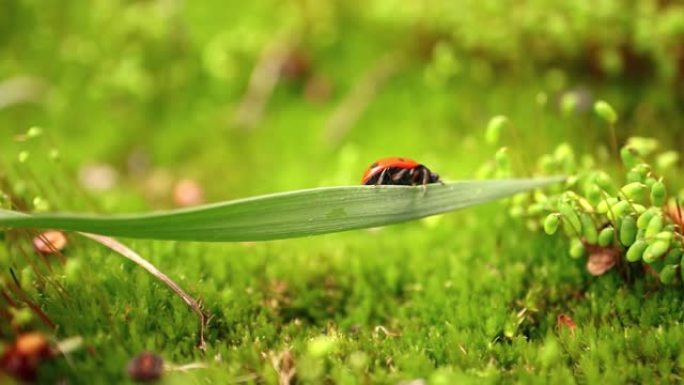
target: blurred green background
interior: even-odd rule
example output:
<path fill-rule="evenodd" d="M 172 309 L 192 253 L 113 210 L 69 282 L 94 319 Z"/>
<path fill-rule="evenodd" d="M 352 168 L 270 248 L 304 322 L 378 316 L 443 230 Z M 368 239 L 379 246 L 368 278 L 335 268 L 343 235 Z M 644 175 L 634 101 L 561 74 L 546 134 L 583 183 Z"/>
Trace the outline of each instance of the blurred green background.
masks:
<path fill-rule="evenodd" d="M 609 152 L 610 132 L 590 108 L 596 99 L 608 100 L 619 112 L 618 142 L 632 135 L 656 137 L 667 150 L 684 146 L 684 4 L 666 0 L 598 0 L 556 1 L 542 0 L 190 1 L 70 1 L 0 0 L 0 170 L 31 210 L 37 196 L 52 209 L 116 212 L 165 208 L 186 204 L 173 196 L 180 180 L 189 179 L 204 195 L 190 204 L 317 186 L 357 184 L 366 166 L 381 156 L 407 156 L 423 162 L 447 180 L 473 178 L 498 149 L 482 140 L 489 118 L 503 114 L 511 120 L 500 141 L 511 150 L 517 175 L 529 175 L 536 158 L 566 141 L 580 154 L 589 153 L 608 169 L 617 166 Z M 48 379 L 68 378 L 75 383 L 124 382 L 124 364 L 136 352 L 148 348 L 179 364 L 198 359 L 212 367 L 193 376 L 168 376 L 169 383 L 195 381 L 275 383 L 278 377 L 269 357 L 292 348 L 302 383 L 392 383 L 423 377 L 436 384 L 474 382 L 578 383 L 675 382 L 681 378 L 681 311 L 681 294 L 674 289 L 652 293 L 645 284 L 626 289 L 615 274 L 592 281 L 581 264 L 568 259 L 562 241 L 532 234 L 506 217 L 500 206 L 491 205 L 430 220 L 387 228 L 281 242 L 215 245 L 134 241 L 131 245 L 203 301 L 215 317 L 208 331 L 209 353 L 203 356 L 196 350 L 195 318 L 182 303 L 140 269 L 82 240 L 73 239 L 66 271 L 47 276 L 66 287 L 67 297 L 41 278 L 35 288 L 32 272 L 18 274 L 32 295 L 57 324 L 56 339 L 79 335 L 97 354 L 80 351 L 46 371 Z M 558 330 L 556 316 L 570 313 L 578 324 L 577 338 Z M 20 272 L 27 262 L 14 255 L 0 255 L 0 260 Z M 24 141 L 22 135 L 33 125 L 44 129 L 40 140 Z M 333 349 L 317 339 L 322 333 L 339 339 Z M 30 157 L 22 164 L 15 162 L 22 150 Z M 512 330 L 513 338 L 501 344 L 501 336 Z M 50 160 L 56 149 L 61 162 Z"/>
<path fill-rule="evenodd" d="M 44 127 L 57 143 L 69 168 L 92 162 L 112 164 L 124 178 L 159 168 L 171 169 L 174 177 L 188 176 L 202 181 L 211 199 L 327 184 L 355 184 L 364 167 L 378 157 L 399 155 L 417 158 L 451 179 L 467 177 L 492 152 L 479 146 L 482 129 L 493 114 L 509 115 L 532 154 L 543 152 L 546 141 L 570 140 L 587 147 L 606 142 L 606 134 L 587 110 L 595 98 L 610 100 L 622 114 L 620 138 L 630 133 L 649 133 L 682 143 L 675 126 L 682 103 L 684 7 L 672 1 L 637 1 L 627 8 L 619 1 L 431 1 L 317 1 L 191 2 L 169 1 L 136 1 L 54 2 L 4 1 L 0 21 L 1 71 L 8 103 L 0 111 L 0 124 L 15 135 L 34 125 Z M 558 121 L 562 103 L 577 99 L 571 118 Z M 6 139 L 2 149 L 15 144 Z"/>

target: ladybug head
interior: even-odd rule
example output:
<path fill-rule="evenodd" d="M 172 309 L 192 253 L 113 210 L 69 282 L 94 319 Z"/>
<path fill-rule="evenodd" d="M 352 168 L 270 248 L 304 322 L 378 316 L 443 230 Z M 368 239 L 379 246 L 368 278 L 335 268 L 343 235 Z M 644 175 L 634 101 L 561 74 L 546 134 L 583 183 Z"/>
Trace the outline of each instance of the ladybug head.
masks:
<path fill-rule="evenodd" d="M 440 181 L 440 178 L 438 174 L 434 172 L 430 171 L 429 183 L 435 183 Z"/>

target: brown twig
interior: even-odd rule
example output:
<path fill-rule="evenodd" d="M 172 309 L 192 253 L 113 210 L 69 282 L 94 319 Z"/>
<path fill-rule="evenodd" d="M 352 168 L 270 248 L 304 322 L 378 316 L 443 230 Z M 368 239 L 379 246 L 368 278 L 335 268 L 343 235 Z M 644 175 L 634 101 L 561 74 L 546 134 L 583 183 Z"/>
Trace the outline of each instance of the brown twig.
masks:
<path fill-rule="evenodd" d="M 198 316 L 200 325 L 199 334 L 199 347 L 203 352 L 207 349 L 204 337 L 204 331 L 208 320 L 201 307 L 200 303 L 188 294 L 177 284 L 148 261 L 143 258 L 138 254 L 120 242 L 112 238 L 105 236 L 80 232 L 78 233 L 107 247 L 132 261 L 146 270 L 156 278 L 161 281 L 174 292 L 183 299 L 183 300 Z"/>
<path fill-rule="evenodd" d="M 288 349 L 287 349 L 277 354 L 272 353 L 270 358 L 273 369 L 275 370 L 278 376 L 278 385 L 289 385 L 293 383 L 296 375 L 296 367 L 294 359 L 292 352 Z"/>

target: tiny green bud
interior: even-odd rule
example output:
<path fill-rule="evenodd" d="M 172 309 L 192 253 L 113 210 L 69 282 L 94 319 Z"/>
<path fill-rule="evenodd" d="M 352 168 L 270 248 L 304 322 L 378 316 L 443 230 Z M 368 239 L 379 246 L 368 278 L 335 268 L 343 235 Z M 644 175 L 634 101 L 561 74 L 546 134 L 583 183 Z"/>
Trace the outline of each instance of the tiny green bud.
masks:
<path fill-rule="evenodd" d="M 522 206 L 518 205 L 514 205 L 509 208 L 509 215 L 513 218 L 521 218 L 524 214 L 524 210 Z"/>
<path fill-rule="evenodd" d="M 546 195 L 542 192 L 539 190 L 537 190 L 533 193 L 534 201 L 540 203 L 544 203 L 548 202 L 549 199 L 547 195 Z"/>
<path fill-rule="evenodd" d="M 586 212 L 594 212 L 594 208 L 590 202 L 584 198 L 583 197 L 579 197 L 577 201 L 578 206 L 579 204 L 579 209 Z"/>
<path fill-rule="evenodd" d="M 570 115 L 571 113 L 575 112 L 579 103 L 579 99 L 577 94 L 573 92 L 565 92 L 561 97 L 560 105 L 562 112 L 566 115 Z"/>
<path fill-rule="evenodd" d="M 476 178 L 479 179 L 486 179 L 490 178 L 494 176 L 494 171 L 495 171 L 493 162 L 490 161 L 485 163 L 481 166 L 479 168 L 476 173 Z"/>
<path fill-rule="evenodd" d="M 602 230 L 601 231 L 598 236 L 598 245 L 602 247 L 607 247 L 612 244 L 614 240 L 614 236 L 615 232 L 613 227 L 612 226 L 608 226 Z"/>
<path fill-rule="evenodd" d="M 633 216 L 627 216 L 622 219 L 620 226 L 620 230 L 619 235 L 621 244 L 627 247 L 633 244 L 636 238 L 637 230 L 636 221 Z"/>
<path fill-rule="evenodd" d="M 502 130 L 504 126 L 508 121 L 507 117 L 502 115 L 498 115 L 491 118 L 488 123 L 486 129 L 485 134 L 485 138 L 486 142 L 490 144 L 494 144 L 498 143 L 500 136 Z"/>
<path fill-rule="evenodd" d="M 530 205 L 529 205 L 527 209 L 527 214 L 531 216 L 537 216 L 542 214 L 545 210 L 545 206 L 541 203 L 534 203 Z"/>
<path fill-rule="evenodd" d="M 35 211 L 44 212 L 49 210 L 50 208 L 49 202 L 44 199 L 40 197 L 35 197 L 32 202 L 34 207 Z"/>
<path fill-rule="evenodd" d="M 640 204 L 633 203 L 632 206 L 632 207 L 636 213 L 637 214 L 639 215 L 645 212 L 646 211 L 646 207 Z"/>
<path fill-rule="evenodd" d="M 43 131 L 42 127 L 34 126 L 29 128 L 26 134 L 26 137 L 30 139 L 33 138 L 35 138 L 41 135 Z"/>
<path fill-rule="evenodd" d="M 615 185 L 614 187 L 613 182 L 610 178 L 610 176 L 603 171 L 599 171 L 596 175 L 595 179 L 593 180 L 595 181 L 597 186 L 598 186 L 605 191 L 611 194 L 615 193 Z"/>
<path fill-rule="evenodd" d="M 527 203 L 530 197 L 528 193 L 521 193 L 514 195 L 511 199 L 512 203 L 515 205 L 523 205 Z"/>
<path fill-rule="evenodd" d="M 654 177 L 650 177 L 645 178 L 644 182 L 647 186 L 650 190 L 651 189 L 653 185 L 658 181 Z"/>
<path fill-rule="evenodd" d="M 637 201 L 641 201 L 645 199 L 647 190 L 648 189 L 646 185 L 642 183 L 638 182 L 634 182 L 626 185 L 622 187 L 622 191 L 625 196 L 629 199 Z"/>
<path fill-rule="evenodd" d="M 551 155 L 547 154 L 539 158 L 538 165 L 540 169 L 546 173 L 550 173 L 555 172 L 558 166 L 558 165 L 555 159 Z"/>
<path fill-rule="evenodd" d="M 644 212 L 640 215 L 637 221 L 637 227 L 640 229 L 645 229 L 647 228 L 650 221 L 660 210 L 656 208 L 650 208 Z"/>
<path fill-rule="evenodd" d="M 618 199 L 613 197 L 602 200 L 598 205 L 597 204 L 596 211 L 601 214 L 605 214 L 609 212 L 610 207 L 617 203 Z"/>
<path fill-rule="evenodd" d="M 666 200 L 667 194 L 666 187 L 662 181 L 657 181 L 652 185 L 651 190 L 650 198 L 653 205 L 659 207 L 664 205 Z"/>
<path fill-rule="evenodd" d="M 638 151 L 634 148 L 629 146 L 624 146 L 620 151 L 620 155 L 624 165 L 627 167 L 632 168 L 638 164 L 640 160 Z"/>
<path fill-rule="evenodd" d="M 580 217 L 582 225 L 582 229 L 584 237 L 587 243 L 594 245 L 598 243 L 598 232 L 595 224 L 590 215 L 586 213 L 582 213 Z"/>
<path fill-rule="evenodd" d="M 560 220 L 560 214 L 555 213 L 547 216 L 544 222 L 544 230 L 548 235 L 552 235 L 557 231 L 559 224 Z"/>
<path fill-rule="evenodd" d="M 564 201 L 560 201 L 558 207 L 558 208 L 564 219 L 569 222 L 573 230 L 577 232 L 581 232 L 582 228 L 581 221 L 579 217 L 571 203 Z"/>
<path fill-rule="evenodd" d="M 336 350 L 339 341 L 335 338 L 330 336 L 318 336 L 310 340 L 307 347 L 308 353 L 312 356 L 318 358 L 323 357 L 328 355 Z"/>
<path fill-rule="evenodd" d="M 627 251 L 626 256 L 627 261 L 632 262 L 636 262 L 642 259 L 642 255 L 643 255 L 648 246 L 647 242 L 643 240 L 638 240 L 632 244 Z"/>
<path fill-rule="evenodd" d="M 659 144 L 657 140 L 652 138 L 638 137 L 630 137 L 628 140 L 627 145 L 636 149 L 641 156 L 647 156 L 653 152 L 658 148 Z"/>
<path fill-rule="evenodd" d="M 668 231 L 662 231 L 657 234 L 652 238 L 655 240 L 664 240 L 670 242 L 671 242 L 674 237 L 674 234 L 672 230 Z"/>
<path fill-rule="evenodd" d="M 637 182 L 645 182 L 646 179 L 651 171 L 651 167 L 645 163 L 640 163 L 631 168 L 627 174 L 628 183 Z"/>
<path fill-rule="evenodd" d="M 20 163 L 24 163 L 28 160 L 29 156 L 29 152 L 25 151 L 21 151 L 18 155 L 18 160 Z"/>
<path fill-rule="evenodd" d="M 667 264 L 659 273 L 660 280 L 662 284 L 669 285 L 675 282 L 674 281 L 676 276 L 676 271 L 677 265 Z"/>
<path fill-rule="evenodd" d="M 589 184 L 586 188 L 585 195 L 587 199 L 591 204 L 595 206 L 599 204 L 600 203 L 602 198 L 601 194 L 601 190 L 597 185 L 593 184 Z"/>
<path fill-rule="evenodd" d="M 674 167 L 678 163 L 679 159 L 679 153 L 676 151 L 668 151 L 661 154 L 656 158 L 656 165 L 661 171 L 665 171 L 670 169 Z"/>
<path fill-rule="evenodd" d="M 506 171 L 510 169 L 510 159 L 508 153 L 508 149 L 505 147 L 501 147 L 495 154 L 495 158 L 496 164 L 498 169 Z"/>
<path fill-rule="evenodd" d="M 657 234 L 663 229 L 664 223 L 664 219 L 662 215 L 656 213 L 651 219 L 648 224 L 646 228 L 645 237 L 648 238 L 654 237 Z"/>
<path fill-rule="evenodd" d="M 576 171 L 576 166 L 575 155 L 571 145 L 567 143 L 562 143 L 558 145 L 554 152 L 555 159 L 559 162 L 562 167 L 564 172 L 570 174 Z"/>
<path fill-rule="evenodd" d="M 610 207 L 610 209 L 607 214 L 608 218 L 613 221 L 615 221 L 619 218 L 623 216 L 630 208 L 630 202 L 623 200 L 619 201 Z"/>
<path fill-rule="evenodd" d="M 49 151 L 49 158 L 54 161 L 59 161 L 60 159 L 60 153 L 58 149 L 54 148 Z"/>
<path fill-rule="evenodd" d="M 643 257 L 644 261 L 650 264 L 654 262 L 665 254 L 668 250 L 670 246 L 670 241 L 662 240 L 657 240 L 648 246 L 644 252 Z"/>
<path fill-rule="evenodd" d="M 637 172 L 632 169 L 627 172 L 626 177 L 626 181 L 629 183 L 639 182 L 643 182 L 643 179 L 641 175 Z"/>
<path fill-rule="evenodd" d="M 580 239 L 574 237 L 571 241 L 570 252 L 570 256 L 575 259 L 580 258 L 585 255 L 586 250 L 583 244 Z"/>
<path fill-rule="evenodd" d="M 610 104 L 602 100 L 598 100 L 594 105 L 594 110 L 597 115 L 601 118 L 607 122 L 611 124 L 615 124 L 619 118 L 617 114 Z"/>

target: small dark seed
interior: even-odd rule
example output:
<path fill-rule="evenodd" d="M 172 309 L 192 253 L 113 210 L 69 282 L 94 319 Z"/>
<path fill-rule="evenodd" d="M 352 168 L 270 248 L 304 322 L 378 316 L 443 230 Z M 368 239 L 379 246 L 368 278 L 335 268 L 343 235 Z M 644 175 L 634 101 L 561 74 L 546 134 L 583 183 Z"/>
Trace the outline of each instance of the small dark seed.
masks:
<path fill-rule="evenodd" d="M 28 382 L 32 382 L 37 379 L 39 366 L 42 360 L 52 357 L 53 353 L 45 336 L 39 333 L 26 333 L 17 337 L 15 343 L 7 347 L 0 358 L 0 371 L 4 372 L 8 375 L 18 380 Z"/>
<path fill-rule="evenodd" d="M 0 360 L 0 370 L 6 374 L 18 380 L 29 382 L 35 381 L 37 377 L 37 360 L 31 358 L 20 354 L 14 346 L 11 346 L 6 348 Z"/>
<path fill-rule="evenodd" d="M 133 380 L 139 382 L 149 382 L 157 380 L 161 377 L 163 369 L 163 359 L 154 353 L 148 352 L 141 353 L 130 361 L 127 368 L 129 377 Z"/>

